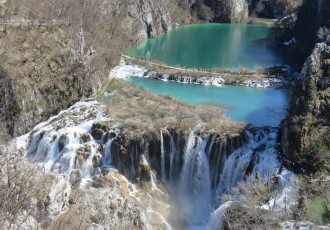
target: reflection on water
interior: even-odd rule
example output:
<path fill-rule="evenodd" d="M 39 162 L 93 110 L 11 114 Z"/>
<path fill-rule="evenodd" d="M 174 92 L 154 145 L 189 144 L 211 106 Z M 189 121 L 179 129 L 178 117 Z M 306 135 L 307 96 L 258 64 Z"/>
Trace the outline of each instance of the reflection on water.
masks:
<path fill-rule="evenodd" d="M 161 61 L 170 65 L 175 66 L 202 68 L 225 67 L 232 68 L 249 67 L 247 68 L 268 67 L 276 65 L 285 64 L 281 54 L 278 52 L 279 48 L 276 44 L 272 43 L 269 37 L 271 28 L 265 25 L 241 24 L 200 24 L 180 27 L 169 32 L 157 38 L 145 40 L 141 45 L 130 50 L 129 54 L 134 56 Z"/>

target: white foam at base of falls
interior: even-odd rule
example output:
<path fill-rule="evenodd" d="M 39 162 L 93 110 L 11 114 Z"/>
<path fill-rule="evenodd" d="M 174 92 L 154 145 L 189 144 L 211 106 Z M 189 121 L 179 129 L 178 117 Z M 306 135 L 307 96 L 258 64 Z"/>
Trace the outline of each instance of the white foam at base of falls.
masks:
<path fill-rule="evenodd" d="M 223 228 L 223 218 L 225 213 L 227 209 L 228 208 L 229 208 L 232 203 L 233 202 L 229 201 L 223 204 L 211 214 L 210 222 L 208 224 L 206 228 L 208 230 L 222 230 Z"/>
<path fill-rule="evenodd" d="M 281 192 L 278 196 L 274 197 L 272 197 L 268 203 L 263 205 L 262 208 L 266 210 L 275 211 L 283 210 L 288 209 L 296 204 L 296 194 L 298 193 L 299 187 L 297 177 L 295 174 L 287 170 L 285 170 L 279 175 L 280 179 L 278 186 Z"/>
<path fill-rule="evenodd" d="M 166 230 L 173 230 L 172 226 L 168 223 L 164 217 L 164 216 L 159 213 L 155 211 L 150 208 L 147 208 L 147 212 L 150 213 L 157 215 L 160 220 L 165 224 Z"/>

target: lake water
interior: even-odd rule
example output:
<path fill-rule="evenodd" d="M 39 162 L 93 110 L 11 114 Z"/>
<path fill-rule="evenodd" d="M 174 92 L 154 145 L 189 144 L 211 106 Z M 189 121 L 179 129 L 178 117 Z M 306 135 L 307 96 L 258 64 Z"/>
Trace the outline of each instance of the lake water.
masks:
<path fill-rule="evenodd" d="M 177 66 L 195 68 L 205 68 L 209 69 L 215 67 L 236 69 L 245 67 L 254 69 L 258 67 L 268 67 L 285 64 L 281 49 L 278 45 L 271 42 L 271 27 L 260 24 L 199 24 L 179 27 L 158 37 L 146 40 L 136 48 L 129 50 L 129 55 L 143 58 L 148 60 L 152 59 L 157 60 L 172 66 Z"/>
<path fill-rule="evenodd" d="M 278 126 L 283 118 L 285 117 L 289 99 L 289 90 L 284 89 L 262 88 L 253 88 L 241 86 L 224 86 L 220 87 L 189 84 L 182 84 L 174 82 L 166 82 L 144 78 L 134 77 L 129 77 L 128 81 L 138 86 L 158 94 L 166 95 L 170 95 L 183 102 L 190 104 L 212 104 L 221 106 L 228 109 L 227 116 L 234 120 L 248 122 L 256 126 Z"/>

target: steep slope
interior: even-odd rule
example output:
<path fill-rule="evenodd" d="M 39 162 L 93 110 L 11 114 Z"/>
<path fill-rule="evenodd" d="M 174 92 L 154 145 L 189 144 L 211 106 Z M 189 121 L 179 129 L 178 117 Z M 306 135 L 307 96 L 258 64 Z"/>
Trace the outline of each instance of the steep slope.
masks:
<path fill-rule="evenodd" d="M 107 80 L 109 69 L 118 62 L 121 53 L 141 40 L 170 30 L 176 24 L 189 23 L 189 13 L 177 13 L 179 9 L 170 1 L 160 2 L 156 1 L 107 1 L 89 2 L 82 5 L 77 1 L 57 1 L 52 3 L 29 0 L 21 3 L 12 0 L 1 4 L 2 20 L 0 33 L 1 53 L 1 61 L 0 107 L 7 123 L 8 130 L 11 135 L 21 134 L 25 132 L 36 124 L 62 109 L 67 107 L 81 98 L 95 96 Z M 84 59 L 87 52 L 93 53 L 92 58 Z M 79 32 L 82 27 L 84 34 Z M 81 40 L 86 44 L 85 49 Z"/>
<path fill-rule="evenodd" d="M 291 100 L 289 112 L 289 117 L 283 122 L 282 149 L 284 154 L 291 160 L 295 170 L 306 172 L 316 172 L 324 169 L 329 170 L 330 136 L 330 79 L 328 59 L 330 58 L 330 48 L 328 44 L 324 43 L 317 43 L 311 55 L 305 63 L 302 72 L 301 84 L 294 90 Z"/>
<path fill-rule="evenodd" d="M 330 77 L 329 66 L 330 50 L 329 35 L 325 26 L 329 26 L 329 18 L 330 6 L 328 1 L 315 1 L 305 0 L 299 12 L 295 32 L 299 40 L 298 45 L 304 52 L 308 51 L 311 44 L 314 44 L 316 39 L 322 42 L 316 44 L 310 55 L 304 63 L 301 73 L 302 73 L 301 79 L 293 90 L 288 118 L 283 122 L 282 147 L 282 151 L 285 157 L 292 162 L 286 162 L 298 172 L 314 173 L 321 171 L 329 171 L 330 153 L 330 116 Z M 318 29 L 323 26 L 322 30 Z"/>
<path fill-rule="evenodd" d="M 82 3 L 78 1 L 48 1 L 27 0 L 23 1 L 1 1 L 0 6 L 1 27 L 0 36 L 2 62 L 0 64 L 2 71 L 0 92 L 1 98 L 0 107 L 7 123 L 8 130 L 11 135 L 21 134 L 25 132 L 36 124 L 62 109 L 67 107 L 81 98 L 95 96 L 107 80 L 109 69 L 118 63 L 120 54 L 145 39 L 166 32 L 178 25 L 187 24 L 201 20 L 221 22 L 240 22 L 245 20 L 248 14 L 247 4 L 246 0 L 234 1 L 184 1 L 174 0 L 158 1 L 144 0 L 138 1 L 130 0 L 124 1 L 114 0 L 110 1 L 100 0 Z M 83 40 L 86 45 L 84 49 L 79 42 Z M 88 53 L 93 54 L 93 58 L 86 59 Z M 83 34 L 79 32 L 83 29 Z"/>

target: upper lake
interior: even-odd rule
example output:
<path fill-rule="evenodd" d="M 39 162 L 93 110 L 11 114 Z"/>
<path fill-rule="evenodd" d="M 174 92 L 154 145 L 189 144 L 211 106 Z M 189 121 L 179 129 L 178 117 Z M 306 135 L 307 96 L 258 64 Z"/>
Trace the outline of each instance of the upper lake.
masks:
<path fill-rule="evenodd" d="M 276 65 L 282 65 L 286 64 L 280 47 L 271 41 L 271 27 L 260 24 L 215 24 L 198 24 L 178 27 L 158 37 L 146 40 L 138 46 L 129 50 L 128 54 L 132 56 L 146 59 L 159 61 L 171 66 L 177 66 L 193 68 L 204 68 L 208 69 L 215 68 L 228 68 L 232 69 L 247 68 L 270 67 Z"/>

